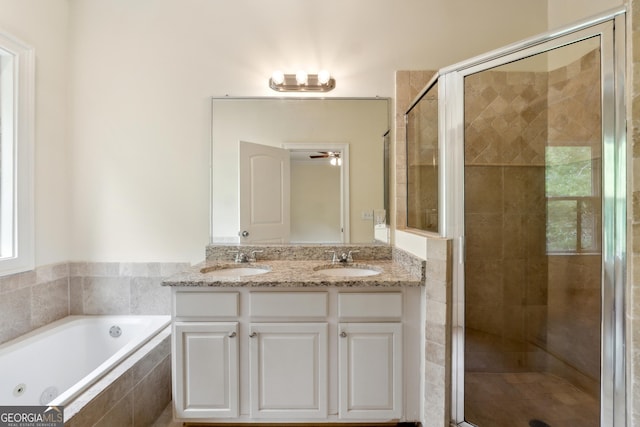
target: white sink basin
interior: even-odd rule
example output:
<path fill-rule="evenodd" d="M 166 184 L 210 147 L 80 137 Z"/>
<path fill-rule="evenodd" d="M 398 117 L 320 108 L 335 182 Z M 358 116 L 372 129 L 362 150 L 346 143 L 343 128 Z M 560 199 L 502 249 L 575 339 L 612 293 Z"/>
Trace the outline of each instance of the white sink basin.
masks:
<path fill-rule="evenodd" d="M 337 265 L 324 266 L 315 268 L 315 271 L 324 275 L 332 277 L 361 277 L 377 275 L 381 273 L 381 270 L 375 267 L 369 266 L 343 266 L 336 264 Z"/>
<path fill-rule="evenodd" d="M 201 269 L 201 273 L 216 277 L 233 277 L 250 276 L 262 274 L 272 271 L 268 266 L 252 265 L 245 266 L 235 265 L 229 265 L 227 266 L 214 266 Z"/>

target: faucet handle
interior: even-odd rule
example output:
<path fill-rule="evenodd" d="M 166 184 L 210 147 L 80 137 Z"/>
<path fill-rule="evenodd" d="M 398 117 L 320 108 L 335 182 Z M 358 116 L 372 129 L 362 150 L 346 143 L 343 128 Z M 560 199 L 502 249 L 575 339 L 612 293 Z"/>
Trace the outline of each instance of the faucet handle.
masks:
<path fill-rule="evenodd" d="M 256 253 L 260 253 L 265 252 L 262 250 L 253 250 L 255 251 L 251 251 L 251 254 L 248 261 L 253 262 L 257 261 L 256 254 Z"/>
<path fill-rule="evenodd" d="M 241 263 L 249 261 L 247 255 L 240 251 L 228 251 L 231 253 L 235 253 L 235 262 L 237 263 Z"/>
<path fill-rule="evenodd" d="M 348 262 L 353 262 L 354 259 L 353 258 L 352 254 L 360 252 L 359 250 L 352 250 L 348 252 L 347 259 Z"/>
<path fill-rule="evenodd" d="M 346 252 L 342 252 L 339 257 L 339 261 L 342 262 L 347 262 L 349 258 L 349 256 Z"/>
<path fill-rule="evenodd" d="M 330 253 L 332 254 L 332 258 L 331 262 L 334 263 L 336 263 L 338 260 L 337 255 L 335 250 L 328 250 L 324 252 Z"/>

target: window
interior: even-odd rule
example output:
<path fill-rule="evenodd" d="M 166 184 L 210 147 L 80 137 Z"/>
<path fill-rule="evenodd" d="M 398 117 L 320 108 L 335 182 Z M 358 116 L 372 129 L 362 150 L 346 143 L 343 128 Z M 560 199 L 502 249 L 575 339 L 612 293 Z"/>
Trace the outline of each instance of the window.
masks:
<path fill-rule="evenodd" d="M 32 48 L 6 34 L 0 33 L 0 275 L 4 275 L 34 269 L 33 241 L 33 169 L 34 105 L 34 53 Z"/>
<path fill-rule="evenodd" d="M 551 253 L 573 253 L 598 252 L 600 245 L 600 238 L 599 234 L 600 226 L 600 172 L 599 159 L 593 159 L 591 147 L 587 146 L 551 146 L 546 148 L 546 186 L 547 208 L 547 251 Z"/>

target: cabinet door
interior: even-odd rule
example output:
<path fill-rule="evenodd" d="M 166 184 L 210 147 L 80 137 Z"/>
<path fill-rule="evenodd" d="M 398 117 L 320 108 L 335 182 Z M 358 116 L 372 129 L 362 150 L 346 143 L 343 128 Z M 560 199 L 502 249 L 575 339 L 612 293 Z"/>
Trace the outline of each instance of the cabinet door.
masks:
<path fill-rule="evenodd" d="M 327 359 L 327 323 L 252 323 L 251 327 L 250 344 L 250 409 L 252 418 L 275 418 L 286 419 L 327 418 L 327 386 L 328 382 Z"/>
<path fill-rule="evenodd" d="M 230 323 L 216 322 L 176 322 L 173 330 L 174 352 L 173 381 L 176 418 L 225 418 L 238 416 L 238 368 L 238 325 L 235 321 Z"/>
<path fill-rule="evenodd" d="M 339 417 L 343 419 L 399 419 L 402 415 L 402 372 L 402 323 L 339 323 L 339 338 Z"/>

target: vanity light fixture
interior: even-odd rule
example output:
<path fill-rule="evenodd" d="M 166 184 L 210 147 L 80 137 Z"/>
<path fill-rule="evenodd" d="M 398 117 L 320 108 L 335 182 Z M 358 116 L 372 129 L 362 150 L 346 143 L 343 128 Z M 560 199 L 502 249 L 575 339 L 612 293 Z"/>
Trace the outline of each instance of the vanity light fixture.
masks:
<path fill-rule="evenodd" d="M 316 92 L 327 92 L 335 88 L 335 79 L 333 79 L 328 71 L 324 70 L 319 71 L 318 74 L 309 74 L 302 70 L 292 74 L 286 74 L 281 71 L 274 71 L 269 81 L 270 88 L 276 91 L 283 92 L 303 91 Z"/>

